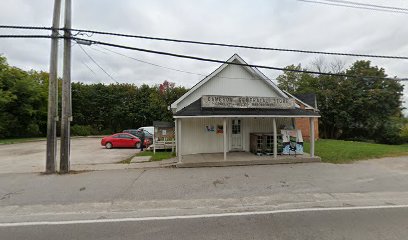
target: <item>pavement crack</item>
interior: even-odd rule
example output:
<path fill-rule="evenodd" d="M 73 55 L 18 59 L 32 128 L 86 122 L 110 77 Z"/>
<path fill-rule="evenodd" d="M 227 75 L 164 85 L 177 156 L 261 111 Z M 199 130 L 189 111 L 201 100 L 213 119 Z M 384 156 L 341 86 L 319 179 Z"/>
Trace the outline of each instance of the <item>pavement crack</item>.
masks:
<path fill-rule="evenodd" d="M 149 171 L 145 169 L 145 170 L 142 171 L 132 182 L 125 190 L 116 197 L 112 199 L 112 205 L 114 201 L 119 198 L 119 199 L 124 197 L 126 193 L 128 193 L 136 182 L 137 182 L 146 171 Z"/>
<path fill-rule="evenodd" d="M 21 191 L 11 192 L 4 194 L 0 197 L 0 201 L 2 200 L 9 199 L 13 196 L 11 195 L 20 194 L 24 191 L 21 190 L 19 190 Z"/>

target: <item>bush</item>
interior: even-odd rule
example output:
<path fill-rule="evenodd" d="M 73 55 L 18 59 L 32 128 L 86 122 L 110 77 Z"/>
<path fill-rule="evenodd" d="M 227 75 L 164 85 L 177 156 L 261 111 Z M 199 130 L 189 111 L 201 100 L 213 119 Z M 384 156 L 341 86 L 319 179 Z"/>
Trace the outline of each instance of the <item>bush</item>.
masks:
<path fill-rule="evenodd" d="M 377 132 L 375 136 L 375 141 L 379 143 L 390 144 L 400 144 L 404 143 L 404 139 L 401 135 L 403 126 L 400 118 L 391 118 L 391 119 L 380 127 Z"/>
<path fill-rule="evenodd" d="M 87 125 L 74 125 L 72 126 L 71 127 L 71 135 L 74 136 L 86 136 L 93 135 L 93 134 L 95 131 L 94 130 L 91 126 Z"/>
<path fill-rule="evenodd" d="M 401 129 L 400 136 L 403 142 L 406 142 L 404 143 L 408 142 L 408 123 L 406 123 Z"/>
<path fill-rule="evenodd" d="M 38 124 L 34 123 L 30 123 L 27 127 L 25 133 L 23 135 L 28 137 L 39 136 L 41 135 L 41 132 L 39 128 Z"/>

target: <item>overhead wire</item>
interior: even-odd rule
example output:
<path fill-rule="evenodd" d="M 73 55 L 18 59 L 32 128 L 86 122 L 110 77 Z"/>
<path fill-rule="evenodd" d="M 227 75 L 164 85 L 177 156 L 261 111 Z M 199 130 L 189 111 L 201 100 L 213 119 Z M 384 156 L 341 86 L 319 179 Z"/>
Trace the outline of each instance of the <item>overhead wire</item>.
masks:
<path fill-rule="evenodd" d="M 331 2 L 323 2 L 324 0 L 317 1 L 315 0 L 297 0 L 297 1 L 309 3 L 325 5 L 334 6 L 351 8 L 358 9 L 371 10 L 384 12 L 397 13 L 408 14 L 408 12 L 402 11 L 391 10 L 376 8 L 372 7 L 368 7 L 351 5 L 337 3 Z"/>
<path fill-rule="evenodd" d="M 238 48 L 258 50 L 275 51 L 290 52 L 294 52 L 308 54 L 335 55 L 340 56 L 361 57 L 374 58 L 397 59 L 408 60 L 408 56 L 396 56 L 384 55 L 372 54 L 350 53 L 335 52 L 319 51 L 308 50 L 294 49 L 280 48 L 264 47 L 244 45 L 222 43 L 199 41 L 188 40 L 169 38 L 157 37 L 138 35 L 120 33 L 101 31 L 90 30 L 84 29 L 68 29 L 75 32 L 74 37 L 78 35 L 84 35 L 85 33 L 92 34 L 85 36 L 90 37 L 94 34 L 101 35 L 105 35 L 130 38 L 134 38 L 150 40 L 163 41 L 181 43 L 195 44 L 204 45 L 225 47 Z M 28 29 L 32 29 L 49 30 L 53 28 L 42 27 L 25 26 L 0 25 L 0 28 L 9 28 Z M 316 2 L 318 1 L 304 0 L 299 0 L 297 1 L 310 2 Z M 65 28 L 61 28 L 58 30 L 65 30 Z"/>
<path fill-rule="evenodd" d="M 188 40 L 169 38 L 156 37 L 137 35 L 118 33 L 99 31 L 90 30 L 82 29 L 69 29 L 72 31 L 85 33 L 89 33 L 101 35 L 106 35 L 122 37 L 143 39 L 150 40 L 163 41 L 181 43 L 196 44 L 201 45 L 218 46 L 222 47 L 239 48 L 257 50 L 276 51 L 289 52 L 293 52 L 309 54 L 335 55 L 342 56 L 361 57 L 374 58 L 401 59 L 408 60 L 408 56 L 401 56 L 379 55 L 354 53 L 329 52 L 323 51 L 304 50 L 296 49 L 277 48 L 253 46 L 232 44 L 222 43 L 209 42 Z"/>
<path fill-rule="evenodd" d="M 408 11 L 408 8 L 403 8 L 391 6 L 378 5 L 374 4 L 364 3 L 351 1 L 343 0 L 320 0 L 323 1 L 330 2 L 334 2 L 346 4 L 362 6 L 365 6 L 377 8 L 387 9 L 401 11 Z"/>
<path fill-rule="evenodd" d="M 110 49 L 99 46 L 101 48 L 105 50 L 120 56 L 128 58 L 139 62 L 158 67 L 170 70 L 184 73 L 189 74 L 203 76 L 207 76 L 204 74 L 196 73 L 173 68 L 149 62 L 133 57 L 111 50 Z M 98 51 L 102 53 L 107 54 L 106 52 L 91 47 L 92 50 Z M 96 46 L 98 46 L 97 44 Z"/>
<path fill-rule="evenodd" d="M 5 35 L 0 35 L 0 38 L 35 38 L 39 39 L 44 38 L 51 38 L 51 36 L 49 35 L 25 35 L 11 34 L 7 34 Z"/>
<path fill-rule="evenodd" d="M 332 73 L 311 71 L 307 70 L 300 70 L 275 67 L 258 65 L 242 64 L 243 63 L 228 62 L 220 60 L 180 54 L 173 53 L 140 48 L 132 47 L 121 45 L 100 41 L 79 38 L 71 36 L 69 39 L 76 41 L 88 42 L 92 44 L 96 44 L 125 49 L 150 53 L 170 56 L 174 57 L 190 59 L 202 61 L 220 63 L 224 64 L 247 66 L 256 68 L 260 68 L 274 70 L 294 72 L 298 72 L 321 75 L 334 76 L 348 77 L 361 78 L 361 77 L 368 78 L 375 78 L 371 76 L 354 76 L 346 74 Z M 339 53 L 335 54 L 358 56 L 389 58 L 408 59 L 408 57 L 395 56 L 373 55 L 357 54 Z M 51 36 L 37 35 L 0 35 L 4 37 L 32 37 L 51 38 Z M 84 53 L 103 71 L 114 81 L 118 83 L 112 76 L 108 73 L 80 46 Z M 88 33 L 97 34 L 102 32 L 85 30 L 71 29 L 73 31 L 83 31 Z M 406 77 L 402 79 L 381 77 L 381 79 L 396 80 L 400 80 L 404 81 L 408 80 Z M 178 40 L 172 39 L 168 39 L 166 40 L 175 41 L 190 42 L 195 43 L 195 41 Z M 205 44 L 226 45 L 233 46 L 228 44 L 207 43 L 201 42 L 196 42 L 198 43 Z M 334 53 L 322 52 L 320 53 L 327 54 L 332 54 Z M 9 26 L 0 25 L 0 27 L 11 27 Z M 256 47 L 244 46 L 240 47 L 247 47 L 254 48 Z M 307 0 L 297 0 L 300 1 L 309 1 Z M 293 50 L 286 49 L 286 51 L 291 51 Z M 64 36 L 59 38 L 65 38 Z M 108 34 L 113 34 L 111 33 L 105 33 Z M 269 49 L 267 48 L 261 48 L 264 49 Z M 156 40 L 158 38 L 153 38 Z"/>
<path fill-rule="evenodd" d="M 140 62 L 157 67 L 159 67 L 165 69 L 179 72 L 188 74 L 206 77 L 210 75 L 206 74 L 205 74 L 187 71 L 169 67 L 153 63 L 149 62 L 139 59 L 123 54 L 101 46 L 95 45 L 105 50 L 118 55 L 124 57 Z M 233 79 L 252 80 L 261 80 L 263 79 L 257 78 L 246 78 L 232 77 L 214 76 L 214 78 L 229 79 Z M 94 50 L 102 53 L 107 54 L 107 53 L 98 49 L 90 47 Z M 276 79 L 266 77 L 270 80 L 276 80 Z"/>
<path fill-rule="evenodd" d="M 87 53 L 85 49 L 79 44 L 78 45 L 81 49 L 90 59 L 95 65 L 99 68 L 112 80 L 118 84 L 120 83 L 116 80 L 116 79 L 112 77 L 112 75 L 107 72 L 101 65 L 97 63 L 95 59 Z"/>
<path fill-rule="evenodd" d="M 401 79 L 384 77 L 366 76 L 357 76 L 346 74 L 338 73 L 322 72 L 306 70 L 289 69 L 285 68 L 261 65 L 246 64 L 234 62 L 229 62 L 221 60 L 201 57 L 179 54 L 168 52 L 158 51 L 149 49 L 139 48 L 100 41 L 93 40 L 89 40 L 73 37 L 69 38 L 73 40 L 88 41 L 92 44 L 96 44 L 125 49 L 130 50 L 150 53 L 155 54 L 175 57 L 180 58 L 209 62 L 233 65 L 246 66 L 256 68 L 268 69 L 273 70 L 293 72 L 313 74 L 319 75 L 334 76 L 356 78 L 365 78 L 370 79 L 377 78 L 375 79 L 396 80 L 408 80 L 408 78 Z"/>

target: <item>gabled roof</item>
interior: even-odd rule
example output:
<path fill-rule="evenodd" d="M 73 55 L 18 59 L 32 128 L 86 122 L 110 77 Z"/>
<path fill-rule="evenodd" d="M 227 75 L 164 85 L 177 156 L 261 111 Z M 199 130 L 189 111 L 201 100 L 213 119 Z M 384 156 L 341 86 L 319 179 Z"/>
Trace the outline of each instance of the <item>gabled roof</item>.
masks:
<path fill-rule="evenodd" d="M 316 96 L 314 93 L 306 93 L 304 94 L 295 94 L 294 96 L 303 102 L 307 104 L 316 109 L 317 109 Z"/>
<path fill-rule="evenodd" d="M 186 93 L 178 99 L 173 103 L 171 104 L 171 108 L 173 109 L 177 107 L 177 104 L 184 100 L 185 98 L 198 89 L 203 85 L 228 66 L 230 62 L 236 61 L 242 64 L 248 64 L 237 54 L 235 54 L 230 58 L 228 60 L 209 75 L 203 79 L 195 85 Z M 289 97 L 272 82 L 272 81 L 256 68 L 251 67 L 247 66 L 241 66 L 245 68 L 251 73 L 263 80 L 282 97 L 287 98 Z"/>
<path fill-rule="evenodd" d="M 312 93 L 308 94 L 290 94 L 289 92 L 285 91 L 284 91 L 286 94 L 292 98 L 293 98 L 298 102 L 299 102 L 305 106 L 305 109 L 312 109 L 317 110 L 316 102 L 315 98 L 315 94 Z"/>

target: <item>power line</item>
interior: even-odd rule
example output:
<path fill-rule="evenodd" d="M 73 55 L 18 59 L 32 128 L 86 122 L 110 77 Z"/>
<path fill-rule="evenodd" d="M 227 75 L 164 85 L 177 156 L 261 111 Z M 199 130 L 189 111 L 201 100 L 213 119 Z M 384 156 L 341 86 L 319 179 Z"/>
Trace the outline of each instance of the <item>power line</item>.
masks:
<path fill-rule="evenodd" d="M 37 39 L 46 38 L 51 38 L 51 36 L 49 35 L 19 35 L 11 34 L 13 35 L 7 34 L 9 35 L 0 35 L 0 38 L 39 38 Z"/>
<path fill-rule="evenodd" d="M 101 48 L 112 53 L 131 59 L 136 61 L 151 65 L 157 67 L 163 68 L 169 70 L 180 72 L 188 74 L 202 76 L 207 77 L 208 75 L 209 74 L 205 74 L 187 71 L 173 68 L 149 62 L 132 57 L 115 51 L 109 49 L 104 47 L 98 46 Z M 214 76 L 214 78 L 229 79 L 233 79 L 252 80 L 260 80 L 262 79 L 256 78 L 238 78 L 230 77 Z M 107 53 L 100 50 L 91 47 L 91 49 L 98 51 L 102 53 L 107 54 Z M 271 80 L 277 80 L 275 79 L 267 78 Z"/>
<path fill-rule="evenodd" d="M 9 25 L 0 25 L 0 28 L 12 29 L 16 29 L 33 30 L 53 30 L 55 29 L 51 27 L 37 26 L 25 26 Z M 60 28 L 57 28 L 57 30 L 60 30 Z"/>
<path fill-rule="evenodd" d="M 371 10 L 385 12 L 397 13 L 408 14 L 408 12 L 401 11 L 397 11 L 384 9 L 370 7 L 358 6 L 342 4 L 337 3 L 323 2 L 321 2 L 325 0 L 318 1 L 310 0 L 298 0 L 298 1 L 302 2 L 318 4 L 333 6 L 337 6 L 351 8 L 358 9 Z"/>
<path fill-rule="evenodd" d="M 363 3 L 351 1 L 341 0 L 322 0 L 320 1 L 333 2 L 348 4 L 353 5 L 364 6 L 378 8 L 394 10 L 401 11 L 408 11 L 408 9 L 406 8 L 395 7 L 389 6 L 380 5 L 372 4 Z"/>
<path fill-rule="evenodd" d="M 125 49 L 138 51 L 151 53 L 176 57 L 196 60 L 210 62 L 220 63 L 224 64 L 237 65 L 274 70 L 294 72 L 314 74 L 320 75 L 335 76 L 345 77 L 360 78 L 374 78 L 392 80 L 407 81 L 408 78 L 399 79 L 393 78 L 389 78 L 381 77 L 381 78 L 370 76 L 355 76 L 351 75 L 334 73 L 320 72 L 305 70 L 298 70 L 267 66 L 236 63 L 213 59 L 199 57 L 179 54 L 172 53 L 139 48 L 132 47 L 99 41 L 85 39 L 73 37 L 67 37 L 71 40 L 89 42 L 93 44 L 97 44 L 102 45 Z M 0 35 L 0 38 L 51 38 L 51 36 L 39 35 Z M 361 56 L 374 57 L 389 58 L 408 59 L 408 57 L 388 56 L 368 55 L 356 54 L 334 53 L 337 55 Z M 115 82 L 119 83 L 108 73 L 80 46 L 86 55 L 87 54 L 90 59 Z M 94 34 L 98 32 L 92 31 L 87 31 Z M 327 54 L 331 54 L 333 53 L 322 52 L 320 53 Z M 309 1 L 307 0 L 297 0 L 300 1 Z M 80 30 L 71 29 L 74 31 L 78 31 Z M 286 49 L 287 52 L 292 50 Z M 59 38 L 65 38 L 64 36 Z"/>
<path fill-rule="evenodd" d="M 256 68 L 260 68 L 273 70 L 294 72 L 320 75 L 333 76 L 345 77 L 356 78 L 362 78 L 373 79 L 373 78 L 389 80 L 408 80 L 408 78 L 400 79 L 383 77 L 367 76 L 357 76 L 345 74 L 337 73 L 319 72 L 315 71 L 291 69 L 276 67 L 260 65 L 245 64 L 233 62 L 228 62 L 220 60 L 200 57 L 195 56 L 178 54 L 174 53 L 153 50 L 133 47 L 116 44 L 99 41 L 91 40 L 87 40 L 79 38 L 74 37 L 70 37 L 70 39 L 77 41 L 77 40 L 82 41 L 87 41 L 92 44 L 96 44 L 125 49 L 130 50 L 150 53 L 175 57 L 195 60 L 209 62 L 233 65 L 244 66 Z"/>
<path fill-rule="evenodd" d="M 237 48 L 249 49 L 258 50 L 275 51 L 288 52 L 294 52 L 308 54 L 336 55 L 341 56 L 361 57 L 374 58 L 397 59 L 408 60 L 408 56 L 398 56 L 384 55 L 370 54 L 348 53 L 334 52 L 318 51 L 295 49 L 277 48 L 253 46 L 232 44 L 210 42 L 187 40 L 147 36 L 127 34 L 110 32 L 89 30 L 83 29 L 69 29 L 69 30 L 77 32 L 76 35 L 80 33 L 86 33 L 102 35 L 107 35 L 121 37 L 142 39 L 151 40 L 172 42 L 193 44 L 215 46 Z M 44 27 L 20 26 L 0 25 L 0 28 L 13 28 L 15 27 L 21 29 L 33 29 L 48 30 L 48 28 Z M 330 3 L 325 3 L 316 1 L 306 0 L 297 0 L 299 1 L 334 5 Z M 60 28 L 59 30 L 64 30 L 64 28 Z"/>
<path fill-rule="evenodd" d="M 94 64 L 98 66 L 108 77 L 118 84 L 120 83 L 115 79 L 103 68 L 92 58 L 92 55 L 91 57 L 79 43 L 78 45 L 85 54 L 89 57 L 92 62 L 94 62 Z"/>
<path fill-rule="evenodd" d="M 185 40 L 169 38 L 153 37 L 149 36 L 135 35 L 118 33 L 99 31 L 80 29 L 69 29 L 72 31 L 78 32 L 95 34 L 102 35 L 106 35 L 122 37 L 143 39 L 160 41 L 164 41 L 180 43 L 197 44 L 201 45 L 218 46 L 225 47 L 238 48 L 258 50 L 277 51 L 288 52 L 293 52 L 311 54 L 333 55 L 346 56 L 359 57 L 376 58 L 397 59 L 401 59 L 408 60 L 408 56 L 401 56 L 379 55 L 352 53 L 329 52 L 321 51 L 302 50 L 296 49 L 275 48 L 267 47 L 262 47 L 243 45 L 229 44 L 223 43 L 207 42 L 199 41 Z M 301 1 L 307 1 L 305 0 L 298 0 Z"/>
<path fill-rule="evenodd" d="M 196 73 L 182 70 L 169 67 L 164 66 L 157 64 L 149 62 L 139 59 L 123 54 L 109 49 L 108 48 L 100 47 L 101 48 L 112 53 L 137 61 L 143 63 L 157 67 L 158 67 L 170 70 L 184 73 L 189 74 L 203 76 L 207 76 L 204 74 Z M 91 48 L 91 49 L 107 54 L 107 53 L 100 50 L 99 49 Z"/>

